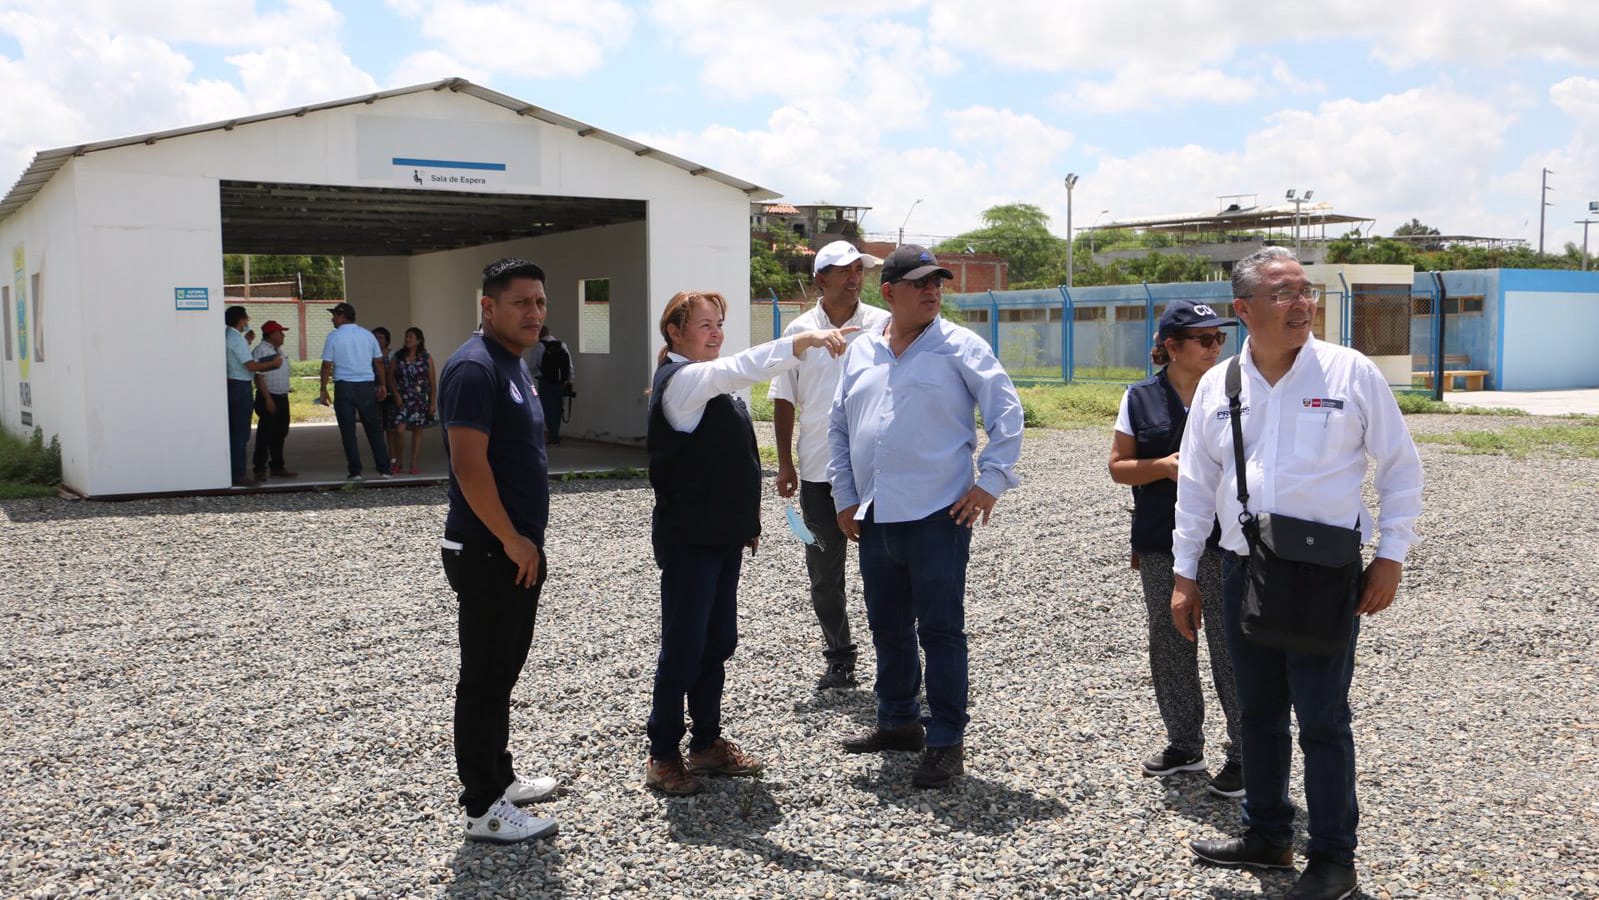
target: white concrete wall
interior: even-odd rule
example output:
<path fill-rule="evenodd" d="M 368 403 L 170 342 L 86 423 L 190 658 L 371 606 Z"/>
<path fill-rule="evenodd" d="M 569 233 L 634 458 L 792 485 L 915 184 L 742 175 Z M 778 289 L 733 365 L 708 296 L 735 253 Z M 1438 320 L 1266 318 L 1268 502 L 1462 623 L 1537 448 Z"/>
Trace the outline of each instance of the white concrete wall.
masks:
<path fill-rule="evenodd" d="M 81 365 L 64 381 L 43 380 L 34 390 L 38 413 L 49 403 L 60 429 L 72 487 L 96 495 L 215 488 L 229 484 L 223 355 L 219 180 L 401 187 L 390 158 L 411 156 L 506 163 L 506 172 L 484 192 L 632 199 L 646 203 L 648 222 L 511 243 L 511 252 L 533 258 L 550 271 L 556 309 L 551 324 L 576 347 L 575 279 L 609 274 L 613 279 L 612 349 L 607 363 L 578 356 L 580 403 L 574 410 L 573 433 L 628 440 L 643 433 L 641 390 L 653 365 L 658 315 L 672 293 L 687 288 L 718 290 L 730 300 L 725 352 L 736 352 L 748 343 L 748 198 L 736 189 L 462 94 L 442 90 L 92 153 L 71 162 L 30 204 L 0 225 L 0 250 L 23 240 L 31 260 L 45 258 L 51 274 L 45 289 L 51 355 L 46 366 L 69 360 L 68 343 L 81 343 Z M 409 323 L 424 328 L 441 359 L 470 328 L 481 266 L 501 248 L 482 247 L 404 260 L 405 278 L 396 261 L 355 261 L 348 290 L 364 326 L 386 324 L 399 336 Z M 209 287 L 212 307 L 204 313 L 174 311 L 174 287 Z M 16 392 L 14 362 L 0 387 Z M 81 304 L 81 334 L 68 312 Z M 11 422 L 16 415 L 9 396 L 2 414 Z"/>
<path fill-rule="evenodd" d="M 545 270 L 549 312 L 546 324 L 572 350 L 577 399 L 563 435 L 629 443 L 641 442 L 646 427 L 646 398 L 655 350 L 636 323 L 649 314 L 644 222 L 623 224 L 411 257 L 413 304 L 439 366 L 466 339 L 477 324 L 477 306 L 483 266 L 498 258 L 512 256 L 529 259 Z M 590 278 L 611 278 L 611 346 L 609 354 L 585 354 L 578 351 L 579 281 Z"/>
<path fill-rule="evenodd" d="M 355 306 L 358 324 L 370 330 L 382 326 L 390 331 L 392 339 L 391 351 L 403 346 L 405 329 L 413 325 L 428 330 L 416 321 L 410 282 L 408 257 L 346 257 L 345 262 L 346 300 Z M 324 310 L 332 303 L 307 308 L 308 323 L 314 316 L 319 321 L 331 319 Z M 321 344 L 307 347 L 307 359 L 320 359 Z"/>

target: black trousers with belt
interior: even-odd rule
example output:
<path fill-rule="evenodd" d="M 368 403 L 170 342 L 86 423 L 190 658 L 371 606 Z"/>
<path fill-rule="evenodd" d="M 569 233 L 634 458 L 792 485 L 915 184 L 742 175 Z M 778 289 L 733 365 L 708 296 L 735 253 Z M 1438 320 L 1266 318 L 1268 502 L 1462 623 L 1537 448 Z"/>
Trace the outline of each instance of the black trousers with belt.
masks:
<path fill-rule="evenodd" d="M 285 440 L 290 428 L 289 394 L 271 394 L 276 411 L 268 412 L 265 405 L 265 395 L 258 389 L 255 396 L 254 409 L 258 419 L 255 448 L 253 452 L 253 469 L 257 474 L 266 471 L 270 460 L 271 471 L 278 472 L 285 470 L 284 453 Z"/>
<path fill-rule="evenodd" d="M 508 749 L 510 698 L 529 653 L 541 590 L 548 571 L 542 550 L 536 582 L 530 589 L 515 583 L 517 568 L 498 544 L 464 542 L 448 533 L 445 538 L 465 544 L 461 550 L 441 550 L 445 573 L 459 600 L 458 623 L 460 666 L 454 709 L 454 739 L 457 770 L 463 789 L 459 799 L 468 816 L 482 816 L 515 779 L 512 756 Z"/>

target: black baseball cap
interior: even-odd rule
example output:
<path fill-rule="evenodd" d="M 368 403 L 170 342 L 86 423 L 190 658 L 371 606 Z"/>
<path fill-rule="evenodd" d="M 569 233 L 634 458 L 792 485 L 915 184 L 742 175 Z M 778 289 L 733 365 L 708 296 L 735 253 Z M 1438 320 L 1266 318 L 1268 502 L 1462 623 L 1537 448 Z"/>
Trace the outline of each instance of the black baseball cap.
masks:
<path fill-rule="evenodd" d="M 345 302 L 341 302 L 326 310 L 332 315 L 341 315 L 353 321 L 356 317 L 355 309 L 352 304 Z"/>
<path fill-rule="evenodd" d="M 1237 324 L 1236 320 L 1221 317 L 1207 304 L 1192 300 L 1176 300 L 1169 304 L 1160 319 L 1157 334 L 1157 341 L 1180 335 L 1185 329 L 1192 328 L 1219 326 L 1233 326 Z"/>
<path fill-rule="evenodd" d="M 880 283 L 890 284 L 902 281 L 915 281 L 936 273 L 946 279 L 953 279 L 954 275 L 952 271 L 939 265 L 931 251 L 921 245 L 900 245 L 884 259 Z"/>

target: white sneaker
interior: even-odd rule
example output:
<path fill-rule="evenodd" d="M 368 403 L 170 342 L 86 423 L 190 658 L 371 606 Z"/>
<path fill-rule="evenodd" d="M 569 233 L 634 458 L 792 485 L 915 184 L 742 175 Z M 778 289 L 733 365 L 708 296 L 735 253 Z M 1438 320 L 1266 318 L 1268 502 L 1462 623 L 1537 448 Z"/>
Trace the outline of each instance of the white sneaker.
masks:
<path fill-rule="evenodd" d="M 500 843 L 514 843 L 526 840 L 551 836 L 557 832 L 557 823 L 552 819 L 537 818 L 526 813 L 502 797 L 496 801 L 484 815 L 478 817 L 464 816 L 467 839 Z"/>
<path fill-rule="evenodd" d="M 548 776 L 539 777 L 529 780 L 519 777 L 504 791 L 504 798 L 513 804 L 518 805 L 546 800 L 555 795 L 559 783 L 556 778 Z"/>

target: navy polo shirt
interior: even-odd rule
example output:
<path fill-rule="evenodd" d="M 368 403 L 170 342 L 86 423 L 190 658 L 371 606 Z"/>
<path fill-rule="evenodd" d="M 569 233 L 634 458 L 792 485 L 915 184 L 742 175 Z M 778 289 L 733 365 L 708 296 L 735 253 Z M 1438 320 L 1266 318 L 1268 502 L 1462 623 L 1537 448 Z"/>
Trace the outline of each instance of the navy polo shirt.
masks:
<path fill-rule="evenodd" d="M 470 428 L 489 434 L 487 457 L 502 503 L 516 530 L 542 547 L 548 520 L 549 496 L 547 455 L 544 440 L 544 417 L 522 358 L 481 333 L 472 335 L 445 363 L 438 382 L 438 414 L 445 432 L 447 457 L 451 428 Z M 452 466 L 450 472 L 446 532 L 458 541 L 488 543 L 498 547 L 500 542 L 476 515 L 464 497 Z"/>

